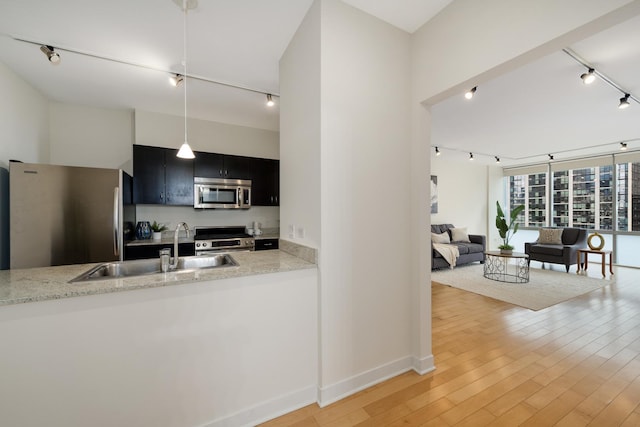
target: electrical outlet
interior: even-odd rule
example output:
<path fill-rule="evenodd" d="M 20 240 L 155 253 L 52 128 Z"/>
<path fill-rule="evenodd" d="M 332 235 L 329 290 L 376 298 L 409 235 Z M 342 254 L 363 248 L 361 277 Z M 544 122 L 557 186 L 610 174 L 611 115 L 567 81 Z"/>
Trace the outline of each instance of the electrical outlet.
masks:
<path fill-rule="evenodd" d="M 295 225 L 292 225 L 292 224 L 288 226 L 288 234 L 289 238 L 295 238 Z"/>

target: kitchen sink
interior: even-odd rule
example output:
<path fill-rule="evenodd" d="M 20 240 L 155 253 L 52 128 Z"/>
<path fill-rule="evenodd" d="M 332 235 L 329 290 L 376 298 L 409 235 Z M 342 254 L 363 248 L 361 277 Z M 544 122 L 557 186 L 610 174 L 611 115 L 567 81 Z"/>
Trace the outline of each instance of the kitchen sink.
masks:
<path fill-rule="evenodd" d="M 104 263 L 90 269 L 70 281 L 70 283 L 138 276 L 161 273 L 161 266 L 160 259 L 152 259 Z M 237 266 L 237 262 L 228 254 L 216 254 L 212 255 L 181 257 L 178 260 L 178 265 L 175 270 L 171 270 L 167 273 L 175 272 L 194 271 L 195 270 Z"/>

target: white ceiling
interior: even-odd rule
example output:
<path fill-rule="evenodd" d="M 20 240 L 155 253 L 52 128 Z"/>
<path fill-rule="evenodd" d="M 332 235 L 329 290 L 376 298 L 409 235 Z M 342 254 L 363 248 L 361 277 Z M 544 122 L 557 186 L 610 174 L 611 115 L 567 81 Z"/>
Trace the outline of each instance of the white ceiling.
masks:
<path fill-rule="evenodd" d="M 618 151 L 620 141 L 640 138 L 640 105 L 632 101 L 630 107 L 624 110 L 616 108 L 623 94 L 600 79 L 588 86 L 583 84 L 580 75 L 588 70 L 564 52 L 560 51 L 491 81 L 479 84 L 476 95 L 469 101 L 461 94 L 433 106 L 432 144 L 438 146 L 443 156 L 467 160 L 470 152 L 474 152 L 474 158 L 481 163 L 494 163 L 494 156 L 500 156 L 502 165 L 539 163 L 548 159 L 548 153 L 558 160 Z M 573 45 L 570 49 L 625 90 L 640 98 L 640 17 L 636 17 Z M 640 149 L 640 140 L 628 142 L 629 149 Z"/>
<path fill-rule="evenodd" d="M 55 66 L 48 63 L 37 45 L 16 41 L 13 37 L 170 71 L 182 72 L 183 11 L 171 0 L 0 0 L 0 54 L 0 61 L 51 99 L 60 102 L 109 108 L 139 109 L 182 116 L 184 107 L 182 90 L 168 86 L 166 73 L 61 51 L 62 62 Z M 585 69 L 564 53 L 558 52 L 492 81 L 479 83 L 476 95 L 470 102 L 459 95 L 433 106 L 433 144 L 439 146 L 444 155 L 462 159 L 473 151 L 478 162 L 491 163 L 494 155 L 501 156 L 504 165 L 530 163 L 546 159 L 546 153 L 554 153 L 556 159 L 612 150 L 617 141 L 640 138 L 640 105 L 633 102 L 629 109 L 621 111 L 616 108 L 621 94 L 600 80 L 586 88 L 578 78 Z M 275 94 L 279 93 L 278 62 L 313 0 L 200 0 L 197 8 L 188 14 L 188 73 Z M 264 94 L 243 91 L 196 80 L 188 80 L 188 115 L 192 117 L 275 130 L 279 128 L 279 108 L 266 108 Z M 640 18 L 636 18 L 569 47 L 635 96 L 640 96 Z M 343 0 L 406 31 L 413 32 L 452 0 Z M 630 142 L 628 146 L 640 148 L 640 142 Z"/>
<path fill-rule="evenodd" d="M 184 113 L 183 91 L 167 85 L 168 74 L 66 52 L 65 48 L 71 50 L 175 72 L 182 72 L 183 44 L 183 12 L 172 0 L 0 0 L 0 47 L 0 61 L 51 99 L 60 102 L 111 108 L 130 108 L 179 115 Z M 275 94 L 279 92 L 278 62 L 313 0 L 200 0 L 197 7 L 189 12 L 187 20 L 187 58 L 188 74 Z M 279 129 L 278 97 L 275 108 L 265 108 L 266 96 L 191 79 L 188 83 L 188 115 L 192 117 L 275 130 Z M 353 0 L 348 2 L 384 19 L 387 13 L 392 24 L 411 30 L 427 20 L 451 0 L 403 0 L 361 1 Z M 46 61 L 38 46 L 14 40 L 20 38 L 57 47 L 62 59 L 59 65 L 53 66 Z"/>

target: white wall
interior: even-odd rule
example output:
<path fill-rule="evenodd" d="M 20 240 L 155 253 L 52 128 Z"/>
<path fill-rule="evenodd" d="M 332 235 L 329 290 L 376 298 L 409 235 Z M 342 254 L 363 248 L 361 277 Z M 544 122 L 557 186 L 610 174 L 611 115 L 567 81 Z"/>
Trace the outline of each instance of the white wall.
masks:
<path fill-rule="evenodd" d="M 438 177 L 438 213 L 431 215 L 431 224 L 437 224 L 450 223 L 457 227 L 467 227 L 470 234 L 478 234 L 487 235 L 488 202 L 487 198 L 488 190 L 489 166 L 473 164 L 467 161 L 463 163 L 457 161 L 449 160 L 443 156 L 435 157 L 431 158 L 431 174 Z"/>
<path fill-rule="evenodd" d="M 280 237 L 316 248 L 320 247 L 320 208 L 321 204 L 320 187 L 320 78 L 321 69 L 320 42 L 320 2 L 314 2 L 280 60 L 280 194 L 281 203 L 280 216 L 281 222 Z M 305 228 L 305 237 L 296 237 L 295 228 Z M 293 238 L 289 232 L 290 227 L 294 227 Z"/>
<path fill-rule="evenodd" d="M 319 245 L 320 291 L 320 389 L 319 400 L 322 405 L 412 367 L 410 249 L 407 243 L 411 234 L 408 205 L 410 201 L 409 106 L 409 35 L 337 0 L 320 0 L 313 5 L 281 60 L 281 157 L 295 164 L 286 164 L 282 178 L 303 181 L 283 184 L 282 200 L 291 196 L 292 203 L 281 205 L 283 222 L 280 234 L 286 238 L 289 223 L 302 224 L 310 230 L 307 240 Z M 314 198 L 319 187 L 319 199 L 307 204 L 309 190 Z"/>
<path fill-rule="evenodd" d="M 275 415 L 315 401 L 317 373 L 317 271 L 312 269 L 82 297 L 0 307 L 0 365 L 3 371 L 0 387 L 0 410 L 3 426 L 151 426 L 164 427 L 253 425 Z"/>
<path fill-rule="evenodd" d="M 49 112 L 48 100 L 38 91 L 29 85 L 17 75 L 0 62 L 0 115 L 0 167 L 8 168 L 10 159 L 28 162 L 49 162 Z"/>
<path fill-rule="evenodd" d="M 51 102 L 50 107 L 50 131 L 51 163 L 62 165 L 124 169 L 128 174 L 133 174 L 132 155 L 133 133 L 133 111 L 124 109 L 109 109 L 67 104 Z"/>
<path fill-rule="evenodd" d="M 411 235 L 409 206 L 411 197 L 409 114 L 410 84 L 410 38 L 408 34 L 337 0 L 326 0 L 321 3 L 321 246 L 319 255 L 321 276 L 320 301 L 321 361 L 321 400 L 323 404 L 363 386 L 412 367 L 410 249 L 407 244 Z"/>
<path fill-rule="evenodd" d="M 279 133 L 274 131 L 227 124 L 217 122 L 195 119 L 188 119 L 188 137 L 189 143 L 193 150 L 254 157 L 275 159 L 279 159 Z M 178 148 L 184 140 L 184 117 L 149 112 L 140 110 L 135 110 L 135 144 L 172 148 Z"/>

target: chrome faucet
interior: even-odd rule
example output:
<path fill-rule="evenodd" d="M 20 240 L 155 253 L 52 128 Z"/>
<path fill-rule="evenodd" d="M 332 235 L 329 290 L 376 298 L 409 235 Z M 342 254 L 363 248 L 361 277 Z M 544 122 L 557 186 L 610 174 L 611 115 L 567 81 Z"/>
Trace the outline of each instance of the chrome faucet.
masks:
<path fill-rule="evenodd" d="M 179 232 L 181 227 L 185 227 L 184 228 L 186 232 L 186 236 L 188 239 L 189 235 L 189 229 L 188 225 L 184 222 L 179 222 L 175 230 L 174 239 L 174 249 L 173 253 L 174 255 L 173 262 L 171 266 L 172 271 L 173 270 L 177 269 L 179 256 L 178 255 L 178 248 Z"/>

